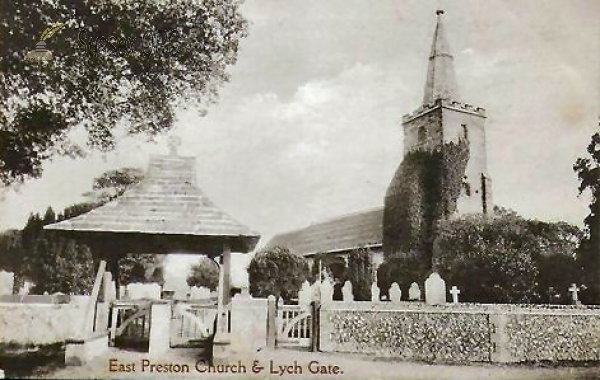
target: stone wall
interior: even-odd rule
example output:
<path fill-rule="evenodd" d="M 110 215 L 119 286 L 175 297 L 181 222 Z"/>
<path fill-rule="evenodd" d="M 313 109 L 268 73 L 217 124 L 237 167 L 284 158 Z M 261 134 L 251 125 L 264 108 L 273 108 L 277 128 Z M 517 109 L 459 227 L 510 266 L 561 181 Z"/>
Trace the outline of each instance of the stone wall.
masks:
<path fill-rule="evenodd" d="M 474 304 L 438 306 L 428 306 L 422 303 L 404 303 L 333 302 L 321 307 L 320 350 L 327 352 L 341 352 L 371 354 L 386 357 L 433 362 L 460 363 L 465 362 L 486 362 L 585 361 L 600 361 L 600 308 L 572 307 L 552 308 L 505 305 L 480 305 Z"/>
<path fill-rule="evenodd" d="M 81 303 L 59 304 L 32 304 L 10 303 L 0 303 L 0 343 L 14 343 L 26 345 L 31 344 L 35 345 L 61 342 L 74 337 L 76 332 L 81 326 L 85 311 L 85 304 Z"/>

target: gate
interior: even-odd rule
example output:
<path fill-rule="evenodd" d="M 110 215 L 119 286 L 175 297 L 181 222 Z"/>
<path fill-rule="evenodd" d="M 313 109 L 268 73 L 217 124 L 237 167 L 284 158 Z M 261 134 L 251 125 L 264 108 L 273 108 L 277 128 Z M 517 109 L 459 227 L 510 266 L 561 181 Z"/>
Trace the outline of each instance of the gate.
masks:
<path fill-rule="evenodd" d="M 214 334 L 215 323 L 217 314 L 217 305 L 196 304 L 192 303 L 182 302 L 173 305 L 171 323 L 170 347 L 204 347 L 208 342 L 212 342 L 212 338 Z"/>
<path fill-rule="evenodd" d="M 146 300 L 137 300 L 133 301 L 121 301 L 113 303 L 111 310 L 111 322 L 109 331 L 110 345 L 118 347 L 140 349 L 147 351 L 149 346 L 149 341 L 151 324 L 150 318 L 151 302 Z"/>
<path fill-rule="evenodd" d="M 278 305 L 276 319 L 276 346 L 281 347 L 294 347 L 314 349 L 317 335 L 315 319 L 313 315 L 313 306 L 309 305 Z"/>

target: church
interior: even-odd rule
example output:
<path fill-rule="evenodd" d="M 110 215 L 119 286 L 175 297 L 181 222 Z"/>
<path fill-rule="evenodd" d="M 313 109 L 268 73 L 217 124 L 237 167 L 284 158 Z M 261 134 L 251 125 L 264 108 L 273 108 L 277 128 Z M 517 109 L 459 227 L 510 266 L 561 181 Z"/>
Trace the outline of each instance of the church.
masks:
<path fill-rule="evenodd" d="M 492 193 L 491 179 L 487 171 L 485 118 L 486 110 L 462 101 L 458 89 L 454 67 L 454 59 L 446 38 L 443 19 L 444 11 L 438 10 L 436 14 L 437 19 L 429 61 L 422 105 L 413 112 L 402 117 L 402 125 L 404 136 L 404 159 L 414 151 L 432 151 L 440 148 L 445 144 L 462 141 L 466 143 L 468 152 L 457 198 L 447 216 L 492 212 Z M 280 246 L 288 248 L 294 253 L 308 259 L 310 264 L 317 253 L 333 255 L 343 257 L 347 260 L 349 253 L 358 248 L 366 248 L 371 252 L 374 270 L 384 261 L 384 254 L 396 253 L 399 249 L 398 235 L 394 230 L 394 221 L 398 216 L 397 199 L 405 195 L 397 190 L 410 179 L 403 177 L 402 163 L 391 181 L 384 198 L 384 207 L 342 216 L 303 228 L 278 235 L 272 238 L 267 247 Z M 443 178 L 435 178 L 440 183 Z"/>

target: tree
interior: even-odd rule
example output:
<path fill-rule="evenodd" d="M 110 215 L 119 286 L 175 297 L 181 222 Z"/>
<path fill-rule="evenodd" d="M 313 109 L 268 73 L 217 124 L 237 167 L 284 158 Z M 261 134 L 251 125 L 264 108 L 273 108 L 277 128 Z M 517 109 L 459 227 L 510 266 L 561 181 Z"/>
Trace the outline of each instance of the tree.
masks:
<path fill-rule="evenodd" d="M 127 254 L 119 260 L 119 283 L 125 285 L 132 283 L 151 283 L 156 282 L 163 286 L 164 282 L 163 263 L 162 256 L 154 254 Z"/>
<path fill-rule="evenodd" d="M 533 220 L 527 220 L 511 212 L 501 212 L 493 216 L 472 215 L 442 222 L 438 226 L 439 233 L 435 242 L 434 266 L 449 285 L 457 285 L 461 290 L 461 298 L 467 301 L 501 303 L 548 302 L 550 286 L 563 295 L 562 299 L 554 301 L 564 302 L 565 283 L 578 282 L 580 272 L 573 265 L 578 238 L 581 234 L 577 228 L 564 223 L 549 223 Z M 554 266 L 560 264 L 571 265 L 563 270 Z"/>
<path fill-rule="evenodd" d="M 371 259 L 371 254 L 369 250 L 364 248 L 360 248 L 352 251 L 349 255 L 347 273 L 347 279 L 352 283 L 353 287 L 352 289 L 355 300 L 360 301 L 371 301 L 371 288 L 373 276 L 373 269 Z"/>
<path fill-rule="evenodd" d="M 194 264 L 191 268 L 186 281 L 189 286 L 204 287 L 214 291 L 217 289 L 219 280 L 219 267 L 214 261 L 208 258 L 202 258 L 198 263 Z"/>
<path fill-rule="evenodd" d="M 26 225 L 20 233 L 9 234 L 5 244 L 6 250 L 2 252 L 6 267 L 15 273 L 15 286 L 19 287 L 27 278 L 35 283 L 33 291 L 37 293 L 48 292 L 79 293 L 90 291 L 93 278 L 93 262 L 91 253 L 87 247 L 71 240 L 44 235 L 43 226 L 56 221 L 56 216 L 52 208 L 48 208 L 43 218 L 36 214 L 31 214 Z"/>
<path fill-rule="evenodd" d="M 281 247 L 274 247 L 260 250 L 252 259 L 248 267 L 250 293 L 255 297 L 266 297 L 272 294 L 276 297 L 289 301 L 296 297 L 301 285 L 308 277 L 308 265 L 305 259 L 290 252 L 287 248 Z"/>
<path fill-rule="evenodd" d="M 135 168 L 120 168 L 122 169 L 111 170 L 107 171 L 97 178 L 94 179 L 93 188 L 92 192 L 84 194 L 90 198 L 91 202 L 101 205 L 110 201 L 120 196 L 128 189 L 136 185 L 144 178 L 144 174 L 142 170 Z"/>
<path fill-rule="evenodd" d="M 587 148 L 588 157 L 577 159 L 574 169 L 578 176 L 580 183 L 578 190 L 580 194 L 587 192 L 591 195 L 590 212 L 584 221 L 586 226 L 586 237 L 581 244 L 578 253 L 580 262 L 584 269 L 584 280 L 588 287 L 588 291 L 582 293 L 582 301 L 587 302 L 600 304 L 600 257 L 600 133 L 595 133 L 592 137 L 591 141 Z"/>
<path fill-rule="evenodd" d="M 238 0 L 179 0 L 169 1 L 91 0 L 75 1 L 57 0 L 40 2 L 34 6 L 26 2 L 4 2 L 0 10 L 0 35 L 6 36 L 0 48 L 0 181 L 6 185 L 41 175 L 43 162 L 56 155 L 81 156 L 90 149 L 109 150 L 115 147 L 120 133 L 152 136 L 171 128 L 176 106 L 196 106 L 202 113 L 208 105 L 216 101 L 219 88 L 229 77 L 226 69 L 235 63 L 240 39 L 246 36 L 246 22 L 240 14 Z M 23 61 L 25 54 L 34 48 L 44 30 L 60 22 L 66 26 L 45 42 L 55 58 L 44 62 Z M 87 148 L 69 139 L 69 133 L 77 125 L 87 132 Z"/>

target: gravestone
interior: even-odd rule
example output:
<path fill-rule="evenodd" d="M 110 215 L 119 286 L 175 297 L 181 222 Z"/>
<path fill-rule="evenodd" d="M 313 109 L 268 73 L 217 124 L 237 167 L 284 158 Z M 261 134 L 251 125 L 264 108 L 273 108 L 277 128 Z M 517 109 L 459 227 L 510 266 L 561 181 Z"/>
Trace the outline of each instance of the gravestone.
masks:
<path fill-rule="evenodd" d="M 389 298 L 391 302 L 400 302 L 401 300 L 401 290 L 398 284 L 399 283 L 394 282 L 390 287 L 389 292 Z"/>
<path fill-rule="evenodd" d="M 578 293 L 580 289 L 574 282 L 568 290 L 568 291 L 572 293 L 572 301 L 573 305 L 579 305 L 580 303 L 578 296 Z"/>
<path fill-rule="evenodd" d="M 417 301 L 421 300 L 421 291 L 417 283 L 415 282 L 413 282 L 410 287 L 409 290 L 409 300 L 412 301 Z"/>
<path fill-rule="evenodd" d="M 200 287 L 192 286 L 190 290 L 190 299 L 195 300 L 209 299 L 211 295 L 211 290 L 205 287 Z"/>
<path fill-rule="evenodd" d="M 380 302 L 380 290 L 376 283 L 374 282 L 371 287 L 371 301 L 374 302 Z"/>
<path fill-rule="evenodd" d="M 301 305 L 308 305 L 311 303 L 312 299 L 312 290 L 310 285 L 308 281 L 304 281 L 301 287 L 301 288 L 298 292 L 298 304 Z"/>
<path fill-rule="evenodd" d="M 0 295 L 12 295 L 13 291 L 14 279 L 14 272 L 0 271 Z"/>
<path fill-rule="evenodd" d="M 450 293 L 452 296 L 453 300 L 453 304 L 455 304 L 455 305 L 459 303 L 459 297 L 460 291 L 456 286 L 452 286 Z"/>
<path fill-rule="evenodd" d="M 327 280 L 325 280 L 321 282 L 320 287 L 321 302 L 324 303 L 328 303 L 332 301 L 333 299 L 333 287 L 331 283 Z"/>
<path fill-rule="evenodd" d="M 425 300 L 428 305 L 444 305 L 446 302 L 446 285 L 444 280 L 440 276 L 437 272 L 432 272 L 425 282 Z"/>
<path fill-rule="evenodd" d="M 352 284 L 350 281 L 346 281 L 342 287 L 343 301 L 347 302 L 350 301 L 354 301 L 354 298 Z"/>

